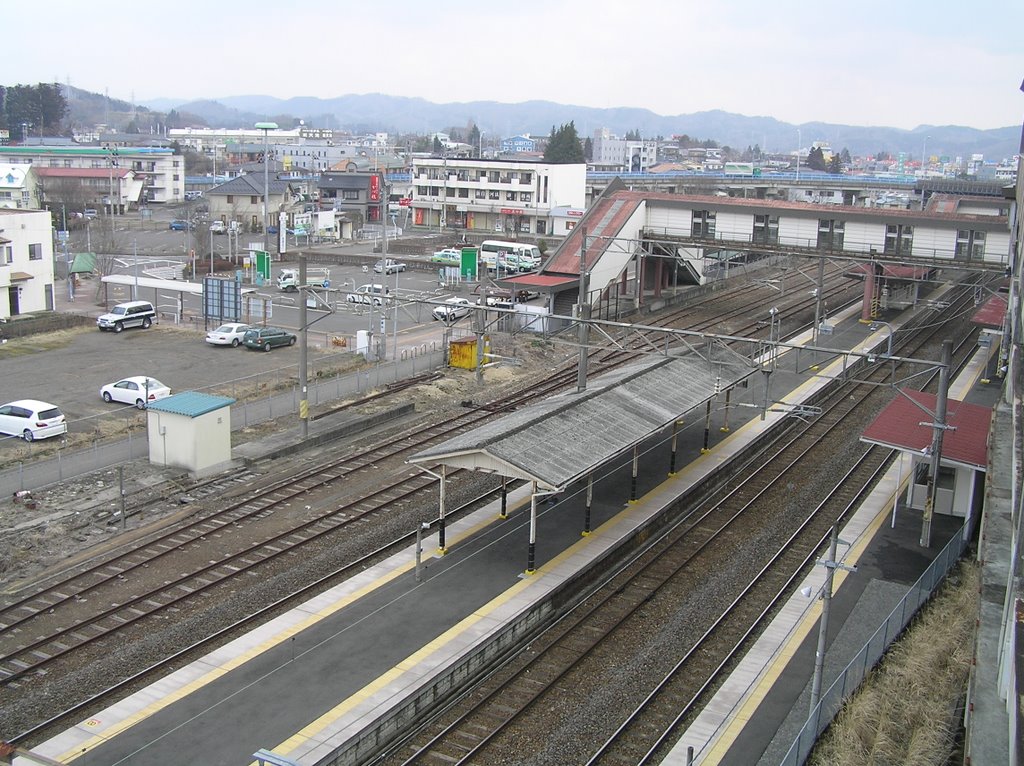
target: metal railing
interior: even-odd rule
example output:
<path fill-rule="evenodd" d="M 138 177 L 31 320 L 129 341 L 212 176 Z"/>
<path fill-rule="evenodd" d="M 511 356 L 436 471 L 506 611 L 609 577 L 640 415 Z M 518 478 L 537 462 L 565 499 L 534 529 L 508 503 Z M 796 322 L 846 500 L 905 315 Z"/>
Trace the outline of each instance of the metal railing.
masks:
<path fill-rule="evenodd" d="M 967 545 L 962 527 L 943 550 L 938 554 L 915 584 L 908 591 L 873 635 L 822 696 L 795 739 L 779 766 L 802 766 L 810 755 L 819 736 L 831 724 L 845 702 L 860 686 L 867 675 L 882 657 L 890 645 L 898 638 L 917 612 L 930 598 L 952 568 L 960 559 Z"/>

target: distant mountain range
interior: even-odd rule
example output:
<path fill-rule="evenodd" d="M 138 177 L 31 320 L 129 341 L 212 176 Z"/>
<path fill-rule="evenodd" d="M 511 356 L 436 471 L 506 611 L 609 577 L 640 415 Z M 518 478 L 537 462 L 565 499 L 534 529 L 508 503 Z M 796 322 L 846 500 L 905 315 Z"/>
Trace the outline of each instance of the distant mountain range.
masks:
<path fill-rule="evenodd" d="M 164 98 L 144 102 L 149 109 L 164 112 L 175 111 L 201 118 L 209 127 L 237 127 L 268 119 L 284 125 L 297 118 L 314 127 L 353 131 L 426 134 L 476 124 L 486 137 L 507 137 L 519 134 L 548 136 L 553 128 L 573 120 L 581 137 L 593 136 L 595 130 L 605 128 L 619 136 L 635 130 L 645 137 L 686 135 L 699 140 L 711 139 L 740 150 L 756 145 L 770 152 L 795 151 L 799 128 L 804 148 L 816 141 L 828 142 L 836 151 L 846 148 L 855 155 L 904 152 L 916 159 L 925 151 L 931 156 L 968 157 L 973 154 L 983 154 L 986 160 L 1001 160 L 1021 151 L 1021 126 L 983 130 L 960 126 L 919 126 L 911 130 L 877 126 L 867 127 L 814 122 L 795 125 L 767 117 L 752 117 L 716 110 L 667 117 L 639 108 L 596 108 L 536 101 L 508 104 L 490 101 L 439 104 L 416 98 L 368 94 L 332 98 L 298 97 L 283 99 L 260 95 L 223 97 L 216 100 L 186 101 Z"/>

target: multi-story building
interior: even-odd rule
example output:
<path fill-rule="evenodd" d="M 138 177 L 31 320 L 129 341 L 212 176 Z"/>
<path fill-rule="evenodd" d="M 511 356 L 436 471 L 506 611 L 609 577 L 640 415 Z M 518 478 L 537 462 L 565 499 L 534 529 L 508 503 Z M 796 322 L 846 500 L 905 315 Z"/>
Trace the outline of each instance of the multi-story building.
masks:
<path fill-rule="evenodd" d="M 528 135 L 518 135 L 508 138 L 502 138 L 500 145 L 500 152 L 503 154 L 515 154 L 532 153 L 537 151 L 537 141 Z"/>
<path fill-rule="evenodd" d="M 413 225 L 438 229 L 453 228 L 484 233 L 495 232 L 510 236 L 521 234 L 549 235 L 552 231 L 551 211 L 560 207 L 583 208 L 585 204 L 586 168 L 585 164 L 557 164 L 520 160 L 499 160 L 428 158 L 414 160 L 412 186 Z"/>
<path fill-rule="evenodd" d="M 4 209 L 0 211 L 0 318 L 7 319 L 16 315 L 54 309 L 54 267 L 52 222 L 51 215 L 48 211 Z"/>
<path fill-rule="evenodd" d="M 389 197 L 384 172 L 343 172 L 332 171 L 321 173 L 318 180 L 319 206 L 321 210 L 330 210 L 351 214 L 351 219 L 357 227 L 366 222 L 378 223 L 386 212 Z"/>
<path fill-rule="evenodd" d="M 184 200 L 185 186 L 184 158 L 171 148 L 119 146 L 99 147 L 22 145 L 18 146 L 0 146 L 0 163 L 31 164 L 37 177 L 39 205 L 69 202 L 60 195 L 68 195 L 83 207 L 97 207 L 113 205 L 114 209 L 121 212 L 149 203 L 159 204 Z"/>
<path fill-rule="evenodd" d="M 657 140 L 625 139 L 613 135 L 606 129 L 599 129 L 594 132 L 592 143 L 592 152 L 591 167 L 596 170 L 637 173 L 646 172 L 657 162 L 658 152 L 658 144 Z"/>

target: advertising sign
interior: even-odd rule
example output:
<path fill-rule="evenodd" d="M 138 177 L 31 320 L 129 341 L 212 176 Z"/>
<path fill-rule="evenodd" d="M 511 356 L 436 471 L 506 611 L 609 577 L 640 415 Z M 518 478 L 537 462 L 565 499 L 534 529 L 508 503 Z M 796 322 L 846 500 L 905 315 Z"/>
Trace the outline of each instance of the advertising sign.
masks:
<path fill-rule="evenodd" d="M 369 200 L 372 202 L 379 202 L 381 198 L 380 177 L 378 174 L 373 174 L 370 178 Z"/>

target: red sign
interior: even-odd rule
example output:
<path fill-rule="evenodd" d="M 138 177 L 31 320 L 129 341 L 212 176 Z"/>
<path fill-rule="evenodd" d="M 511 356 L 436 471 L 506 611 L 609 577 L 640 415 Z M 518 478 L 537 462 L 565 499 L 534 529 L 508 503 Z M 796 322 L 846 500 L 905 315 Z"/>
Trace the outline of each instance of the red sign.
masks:
<path fill-rule="evenodd" d="M 380 175 L 375 174 L 370 177 L 370 185 L 369 198 L 371 202 L 376 202 L 380 201 Z"/>
<path fill-rule="evenodd" d="M 567 210 L 567 216 L 572 217 L 582 217 L 584 211 L 574 210 Z"/>
<path fill-rule="evenodd" d="M 398 204 L 402 207 L 407 207 L 411 206 L 412 202 L 412 198 L 400 198 Z"/>
<path fill-rule="evenodd" d="M 522 215 L 526 212 L 521 209 L 501 208 L 500 211 L 501 214 L 512 215 Z"/>

